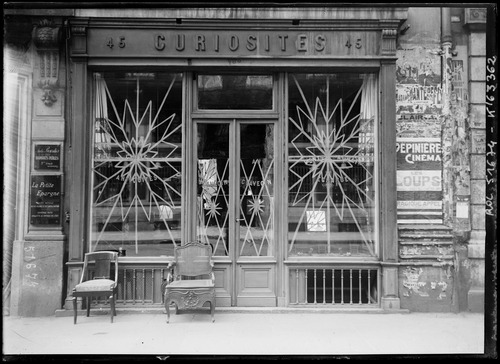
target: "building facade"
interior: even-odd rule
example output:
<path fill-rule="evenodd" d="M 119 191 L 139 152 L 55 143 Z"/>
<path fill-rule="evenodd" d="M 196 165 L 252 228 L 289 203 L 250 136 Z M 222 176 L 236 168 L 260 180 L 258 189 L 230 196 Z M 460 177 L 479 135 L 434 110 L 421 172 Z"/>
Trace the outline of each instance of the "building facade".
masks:
<path fill-rule="evenodd" d="M 487 7 L 405 7 L 376 5 L 372 7 L 298 6 L 199 7 L 175 6 L 122 8 L 71 5 L 5 8 L 4 71 L 4 257 L 4 299 L 11 315 L 42 316 L 71 309 L 71 291 L 80 278 L 85 252 L 101 250 L 120 251 L 118 307 L 162 307 L 161 287 L 175 246 L 195 240 L 212 244 L 218 307 L 294 307 L 445 312 L 484 311 L 486 216 L 496 213 L 496 203 L 487 199 L 490 181 L 488 152 L 496 153 L 487 130 L 487 73 L 495 66 L 496 57 L 487 54 L 487 19 Z"/>

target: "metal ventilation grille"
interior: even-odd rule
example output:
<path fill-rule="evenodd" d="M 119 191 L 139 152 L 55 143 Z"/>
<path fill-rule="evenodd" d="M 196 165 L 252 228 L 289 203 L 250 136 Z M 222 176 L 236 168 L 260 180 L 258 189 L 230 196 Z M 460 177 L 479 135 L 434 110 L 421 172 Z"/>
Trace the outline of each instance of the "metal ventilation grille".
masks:
<path fill-rule="evenodd" d="M 379 307 L 379 270 L 376 268 L 352 268 L 348 267 L 330 268 L 308 268 L 291 268 L 289 278 L 290 294 L 289 305 L 345 305 L 368 306 Z"/>

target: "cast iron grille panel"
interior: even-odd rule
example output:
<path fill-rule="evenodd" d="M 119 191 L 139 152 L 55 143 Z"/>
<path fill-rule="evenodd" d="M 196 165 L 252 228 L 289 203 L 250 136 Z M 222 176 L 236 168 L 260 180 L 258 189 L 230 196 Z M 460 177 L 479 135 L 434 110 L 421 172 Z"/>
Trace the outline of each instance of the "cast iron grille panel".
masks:
<path fill-rule="evenodd" d="M 289 290 L 290 294 L 289 301 L 289 305 L 323 306 L 328 305 L 332 306 L 379 307 L 379 268 L 360 268 L 342 267 L 336 268 L 298 267 L 290 268 L 289 283 Z"/>
<path fill-rule="evenodd" d="M 167 275 L 167 269 L 163 268 L 149 267 L 147 268 L 129 268 L 119 269 L 118 282 L 117 307 L 153 307 L 163 304 L 162 287 Z M 108 306 L 110 301 L 101 299 L 98 300 L 94 299 L 94 304 Z"/>

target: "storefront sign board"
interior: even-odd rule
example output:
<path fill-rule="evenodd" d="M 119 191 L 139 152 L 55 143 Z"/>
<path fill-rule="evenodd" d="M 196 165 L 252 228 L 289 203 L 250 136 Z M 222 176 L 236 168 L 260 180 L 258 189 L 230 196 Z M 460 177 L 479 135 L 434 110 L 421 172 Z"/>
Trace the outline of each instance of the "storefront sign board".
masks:
<path fill-rule="evenodd" d="M 343 56 L 356 57 L 379 54 L 380 45 L 380 32 L 374 31 L 314 30 L 274 30 L 252 29 L 248 30 L 236 29 L 219 30 L 177 29 L 131 29 L 109 28 L 91 28 L 88 32 L 88 48 L 89 56 L 98 57 L 149 57 L 185 57 L 189 58 L 220 57 L 268 57 Z"/>

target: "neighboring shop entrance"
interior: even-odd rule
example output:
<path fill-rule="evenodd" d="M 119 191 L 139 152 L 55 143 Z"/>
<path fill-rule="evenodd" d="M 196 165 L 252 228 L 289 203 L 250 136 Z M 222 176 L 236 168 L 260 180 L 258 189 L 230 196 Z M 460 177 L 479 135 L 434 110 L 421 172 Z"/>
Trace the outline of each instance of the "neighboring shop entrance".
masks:
<path fill-rule="evenodd" d="M 276 306 L 276 272 L 275 183 L 275 138 L 276 122 L 272 120 L 252 119 L 233 119 L 221 121 L 200 121 L 196 123 L 195 138 L 197 169 L 197 239 L 212 244 L 216 266 L 216 278 L 218 289 L 218 304 L 237 306 Z"/>

